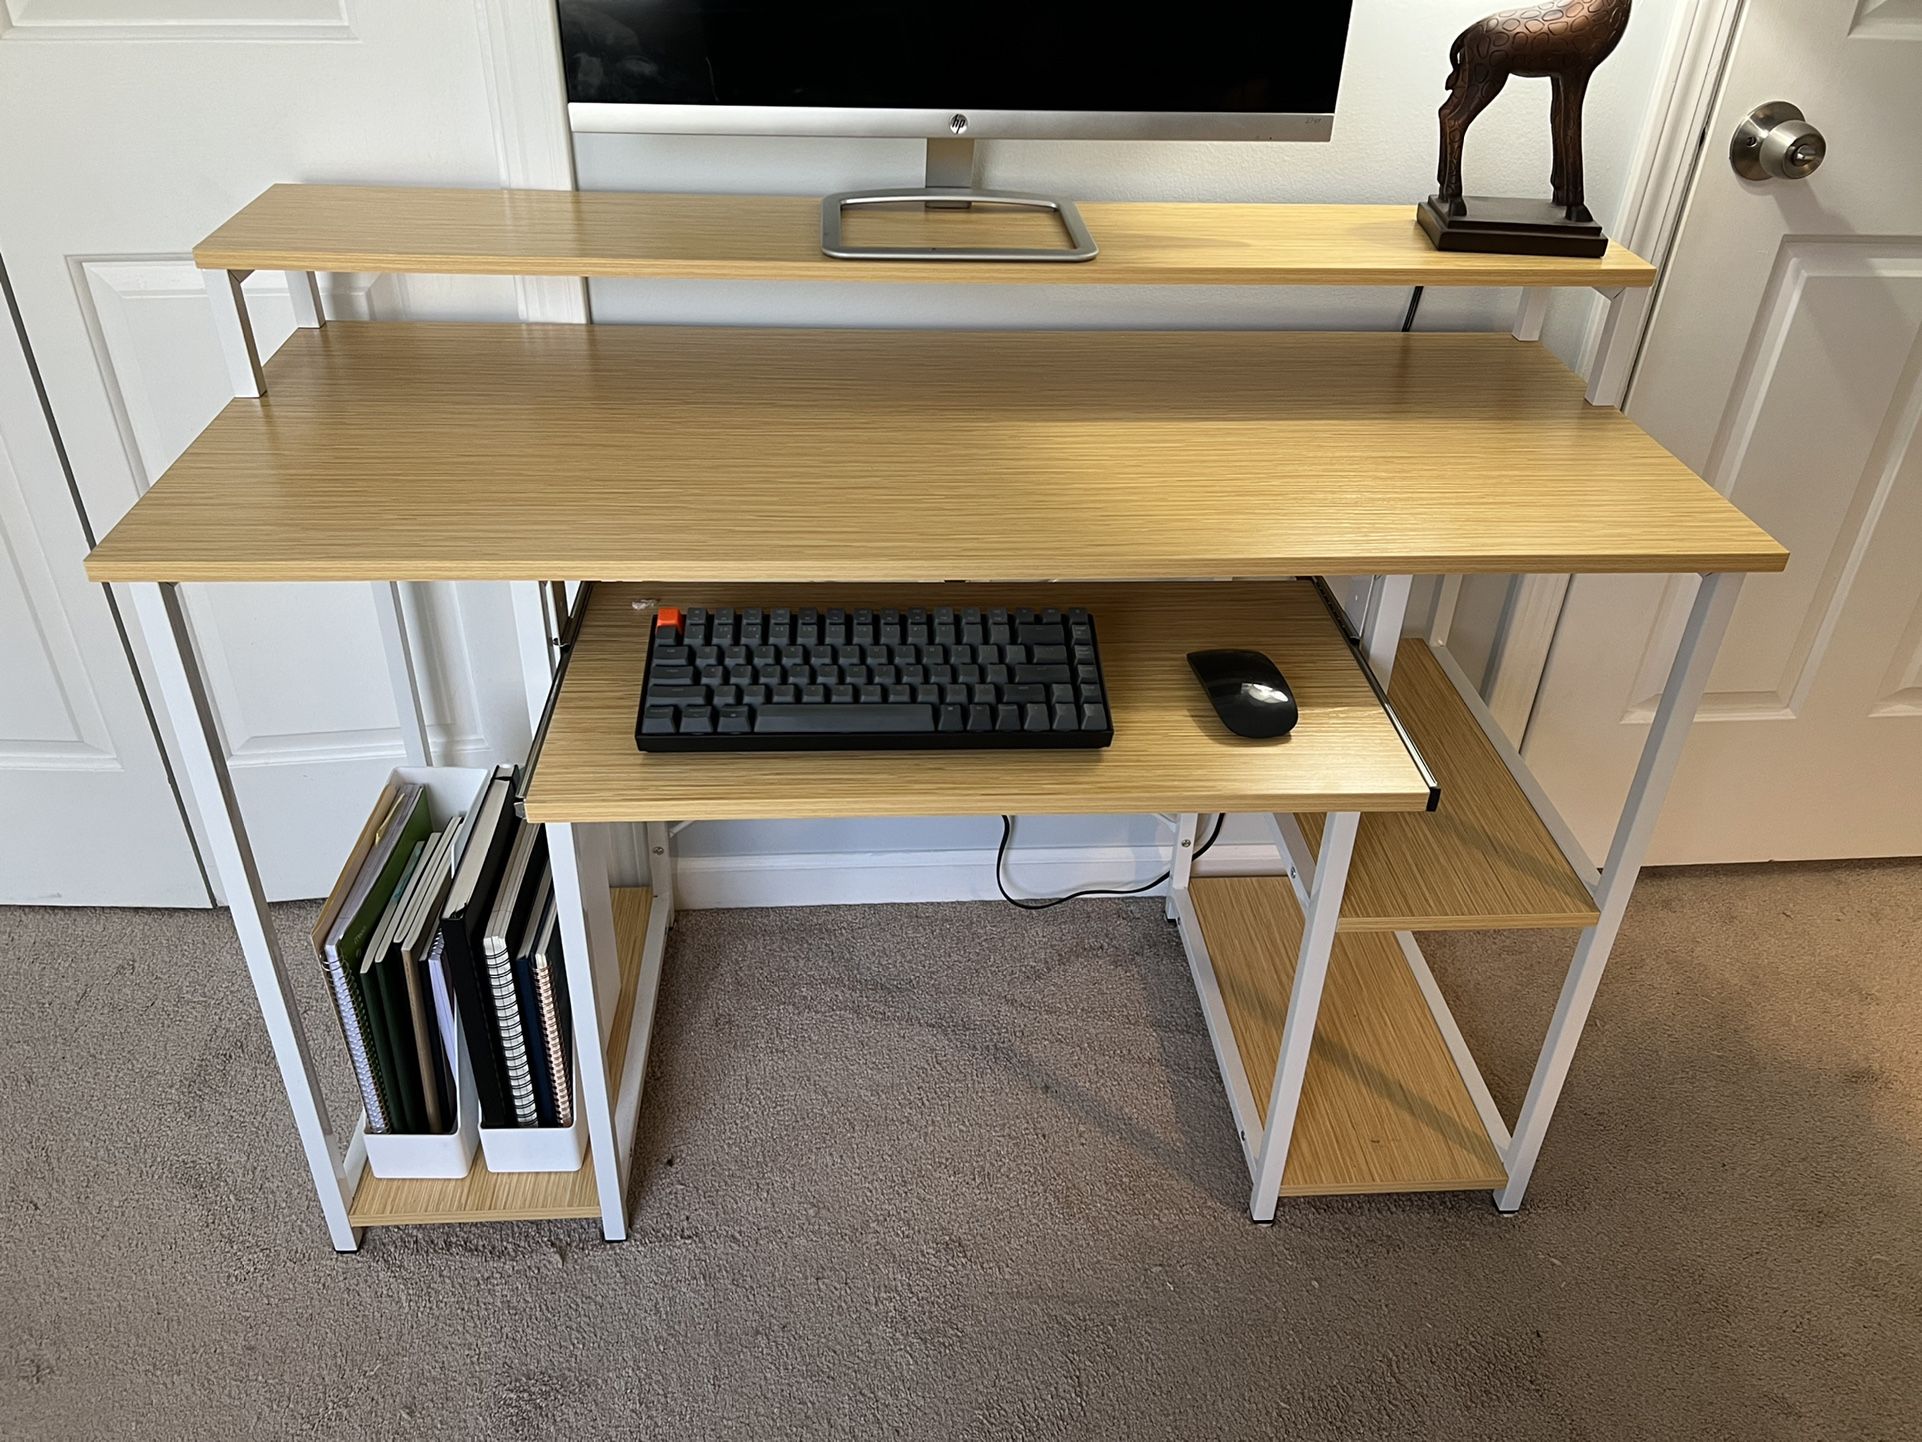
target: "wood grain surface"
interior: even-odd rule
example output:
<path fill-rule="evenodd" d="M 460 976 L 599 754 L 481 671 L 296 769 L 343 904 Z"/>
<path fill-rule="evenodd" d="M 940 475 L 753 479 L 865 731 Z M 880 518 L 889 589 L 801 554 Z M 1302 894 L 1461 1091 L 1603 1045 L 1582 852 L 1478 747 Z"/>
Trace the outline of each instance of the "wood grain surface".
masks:
<path fill-rule="evenodd" d="M 483 1154 L 477 1151 L 470 1173 L 459 1179 L 382 1179 L 366 1171 L 351 1203 L 349 1218 L 355 1227 L 601 1217 L 592 1149 L 574 1172 L 493 1173 L 488 1168 Z M 609 1036 L 624 1044 L 634 1001 L 651 897 L 648 888 L 616 888 L 613 893 L 616 933 L 620 956 L 621 990 Z M 608 1095 L 617 1095 L 626 1053 L 617 1049 L 608 1054 Z"/>
<path fill-rule="evenodd" d="M 1587 406 L 1580 382 L 1546 351 L 1499 334 L 817 331 L 343 322 L 296 333 L 267 365 L 268 396 L 232 401 L 88 558 L 94 580 L 641 579 L 664 581 L 1128 580 L 1367 573 L 1781 570 L 1784 549 L 1618 412 Z"/>
<path fill-rule="evenodd" d="M 1280 1191 L 1283 1196 L 1493 1188 L 1506 1182 L 1505 1172 L 1406 961 L 1391 935 L 1343 934 L 1336 939 Z M 1265 1117 L 1304 922 L 1291 886 L 1285 877 L 1196 877 L 1190 891 L 1258 1111 Z"/>
<path fill-rule="evenodd" d="M 1294 582 L 1227 585 L 863 588 L 598 586 L 591 600 L 526 798 L 526 815 L 537 820 L 604 821 L 1198 811 L 1407 808 L 1425 805 L 1427 789 L 1311 585 Z M 901 607 L 951 605 L 1084 607 L 1093 613 L 1115 731 L 1114 744 L 1099 750 L 892 752 L 695 755 L 638 752 L 634 731 L 653 600 L 679 605 Z M 1303 719 L 1281 743 L 1237 739 L 1221 725 L 1184 659 L 1189 649 L 1253 647 L 1273 656 L 1297 690 Z"/>
<path fill-rule="evenodd" d="M 1438 252 L 1418 228 L 1413 205 L 1303 205 L 1171 203 L 1089 203 L 1079 206 L 1101 252 L 1092 262 L 1063 264 L 834 260 L 821 254 L 819 197 L 698 195 L 273 185 L 194 249 L 202 268 L 930 283 L 1524 286 L 1649 286 L 1655 269 L 1618 245 L 1596 260 Z M 990 209 L 930 211 L 917 207 L 848 212 L 843 238 L 854 244 L 1051 246 L 1061 242 L 1054 217 Z"/>
<path fill-rule="evenodd" d="M 1403 641 L 1389 690 L 1391 701 L 1441 785 L 1441 802 L 1435 813 L 1365 816 L 1361 821 L 1345 892 L 1340 926 L 1346 931 L 1370 931 L 1584 927 L 1599 915 L 1589 893 L 1422 639 Z M 1323 817 L 1305 814 L 1298 819 L 1318 853 Z"/>

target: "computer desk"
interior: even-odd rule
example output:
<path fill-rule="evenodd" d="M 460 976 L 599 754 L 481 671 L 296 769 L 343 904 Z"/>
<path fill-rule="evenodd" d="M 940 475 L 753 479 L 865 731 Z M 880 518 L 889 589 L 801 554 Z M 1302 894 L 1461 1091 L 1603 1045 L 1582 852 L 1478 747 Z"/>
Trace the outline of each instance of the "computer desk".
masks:
<path fill-rule="evenodd" d="M 1251 1175 L 1250 1215 L 1272 1221 L 1283 1195 L 1487 1188 L 1503 1211 L 1519 1207 L 1744 572 L 1782 570 L 1782 547 L 1615 409 L 1654 270 L 1618 246 L 1598 261 L 1435 253 L 1404 206 L 1086 205 L 1102 256 L 1076 267 L 825 260 L 807 199 L 275 186 L 197 248 L 238 395 L 88 558 L 89 575 L 126 592 L 140 620 L 336 1248 L 352 1250 L 367 1225 L 583 1216 L 618 1240 L 673 893 L 674 834 L 690 823 L 776 817 L 1079 813 L 1159 813 L 1170 832 L 1169 913 L 1182 938 Z M 367 1175 L 362 1125 L 341 1132 L 323 1105 L 179 598 L 181 583 L 299 580 L 374 583 L 409 761 L 430 761 L 398 582 L 510 580 L 530 719 L 522 809 L 549 829 L 591 1148 L 581 1172 L 401 1182 Z M 656 604 L 1081 604 L 1098 616 L 1117 736 L 1104 751 L 643 756 L 631 739 L 647 625 Z M 862 331 L 323 322 L 315 273 L 329 270 L 942 283 L 1524 285 L 1513 334 Z M 1620 825 L 1600 866 L 1586 856 L 1445 646 L 1461 575 L 1698 572 L 1700 584 Z M 1577 929 L 1574 959 L 1514 1126 L 1497 1110 L 1413 934 L 1516 926 Z M 1223 645 L 1267 650 L 1297 687 L 1303 719 L 1283 743 L 1244 742 L 1222 731 L 1185 666 L 1185 652 Z M 1553 286 L 1594 286 L 1611 299 L 1604 349 L 1589 389 L 1536 343 Z M 1267 816 L 1279 857 L 1274 876 L 1209 876 L 1192 865 L 1201 815 Z M 300 329 L 263 365 L 238 282 L 255 269 L 285 270 Z M 1031 243 L 1022 218 L 922 211 L 858 218 L 880 240 L 987 226 L 995 243 Z M 645 827 L 649 887 L 609 888 L 608 828 Z M 1404 638 L 1413 576 L 1445 577 L 1421 635 Z"/>

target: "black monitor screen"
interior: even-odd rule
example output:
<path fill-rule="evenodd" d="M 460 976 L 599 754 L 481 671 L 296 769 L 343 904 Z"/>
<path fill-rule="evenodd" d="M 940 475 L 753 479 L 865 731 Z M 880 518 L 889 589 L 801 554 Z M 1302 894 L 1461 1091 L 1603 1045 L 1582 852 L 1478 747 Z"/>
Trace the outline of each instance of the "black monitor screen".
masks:
<path fill-rule="evenodd" d="M 1334 110 L 1350 9 L 1349 0 L 1320 3 L 1280 0 L 1185 0 L 1169 4 L 1076 3 L 1072 0 L 930 4 L 914 0 L 559 0 L 560 29 L 570 101 L 639 104 L 1154 113 L 1327 114 Z"/>

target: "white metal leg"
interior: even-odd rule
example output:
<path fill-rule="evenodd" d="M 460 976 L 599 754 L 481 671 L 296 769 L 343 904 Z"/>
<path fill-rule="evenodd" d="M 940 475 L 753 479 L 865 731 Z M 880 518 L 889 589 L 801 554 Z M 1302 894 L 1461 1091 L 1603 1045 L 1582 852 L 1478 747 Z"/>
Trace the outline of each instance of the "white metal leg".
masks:
<path fill-rule="evenodd" d="M 1412 588 L 1412 575 L 1353 578 L 1341 603 L 1347 615 L 1358 618 L 1355 624 L 1368 665 L 1385 688 L 1391 681 Z M 1314 886 L 1315 854 L 1296 816 L 1279 813 L 1270 816 L 1277 847 L 1304 912 Z M 1452 614 L 1460 576 L 1444 577 L 1430 621 L 1431 630 L 1438 623 L 1445 629 Z"/>
<path fill-rule="evenodd" d="M 1460 574 L 1440 576 L 1427 626 L 1427 637 L 1433 647 L 1446 647 L 1452 628 L 1452 624 L 1458 605 L 1463 578 Z"/>
<path fill-rule="evenodd" d="M 1395 933 L 1397 940 L 1489 1137 L 1504 1162 L 1511 1138 L 1505 1122 L 1465 1039 L 1413 934 L 1404 931 Z"/>
<path fill-rule="evenodd" d="M 1359 636 L 1362 649 L 1379 682 L 1385 688 L 1391 679 L 1413 580 L 1411 575 L 1350 577 L 1339 591 L 1330 584 L 1327 593 L 1333 596 L 1353 634 Z"/>
<path fill-rule="evenodd" d="M 1306 1068 L 1315 1033 L 1323 987 L 1331 957 L 1348 868 L 1359 823 L 1358 812 L 1332 813 L 1327 820 L 1281 1035 L 1279 1055 L 1265 1114 L 1266 1123 L 1256 1163 L 1249 1210 L 1258 1222 L 1274 1218 Z"/>
<path fill-rule="evenodd" d="M 1179 932 L 1189 964 L 1246 1163 L 1252 1176 L 1257 1164 L 1257 1151 L 1262 1134 L 1255 1096 L 1242 1061 L 1203 931 L 1188 887 L 1170 889 Z"/>
<path fill-rule="evenodd" d="M 1499 1209 L 1510 1212 L 1519 1208 L 1641 866 L 1669 783 L 1672 779 L 1740 590 L 1740 574 L 1706 576 L 1692 609 L 1602 872 L 1597 895 L 1599 919 L 1582 933 L 1517 1120 L 1507 1160 L 1509 1181 L 1495 1196 Z"/>
<path fill-rule="evenodd" d="M 1271 813 L 1270 818 L 1278 850 L 1296 894 L 1298 904 L 1306 911 L 1314 880 L 1315 868 L 1314 853 L 1296 816 L 1286 813 Z"/>
<path fill-rule="evenodd" d="M 625 1178 L 615 1137 L 606 1059 L 609 1045 L 626 1046 L 626 1038 L 610 1038 L 609 1032 L 619 993 L 619 963 L 606 861 L 606 837 L 603 827 L 547 822 L 546 832 L 556 909 L 566 967 L 577 1060 L 600 1201 L 604 1237 L 611 1242 L 626 1237 Z"/>
<path fill-rule="evenodd" d="M 1380 577 L 1372 574 L 1342 578 L 1323 578 L 1347 621 L 1351 633 L 1359 634 L 1366 626 Z"/>
<path fill-rule="evenodd" d="M 199 669 L 178 589 L 171 584 L 139 583 L 128 586 L 154 663 L 162 703 L 172 718 L 190 791 L 200 809 L 209 846 L 255 990 L 332 1243 L 338 1251 L 355 1251 L 360 1238 L 347 1216 L 359 1168 L 350 1170 L 316 1082 L 292 987 L 271 922 L 233 789 L 217 725 Z"/>
<path fill-rule="evenodd" d="M 1599 880 L 1599 870 L 1507 735 L 1460 665 L 1446 649 L 1436 649 L 1433 654 L 1459 696 L 1531 804 L 1583 884 L 1593 893 Z"/>
<path fill-rule="evenodd" d="M 406 630 L 400 582 L 373 582 L 372 587 L 375 609 L 385 651 L 402 740 L 409 765 L 424 766 L 433 764 L 420 686 L 411 646 Z"/>
<path fill-rule="evenodd" d="M 1175 832 L 1171 856 L 1169 892 L 1165 904 L 1165 914 L 1169 920 L 1178 920 L 1178 910 L 1175 903 L 1175 895 L 1189 886 L 1198 829 L 1199 815 L 1194 813 L 1182 813 L 1175 817 L 1174 826 Z"/>
<path fill-rule="evenodd" d="M 1252 1174 L 1260 1135 L 1259 1115 L 1243 1064 L 1190 891 L 1199 820 L 1198 814 L 1184 813 L 1170 817 L 1175 830 L 1167 913 L 1177 924 L 1228 1096 L 1244 1158 Z"/>
<path fill-rule="evenodd" d="M 285 271 L 284 275 L 297 328 L 314 329 L 322 327 L 325 323 L 316 273 L 309 271 Z"/>
<path fill-rule="evenodd" d="M 1254 1175 L 1250 1207 L 1256 1221 L 1273 1220 L 1318 1017 L 1360 818 L 1358 813 L 1344 812 L 1327 816 L 1319 854 L 1312 861 L 1312 880 L 1303 880 L 1303 863 L 1309 861 L 1306 839 L 1292 818 L 1276 817 L 1277 836 L 1299 894 L 1305 887 L 1304 924 Z M 1412 586 L 1411 575 L 1384 575 L 1372 577 L 1365 588 L 1351 580 L 1344 605 L 1349 616 L 1361 615 L 1360 643 L 1369 665 L 1385 688 L 1391 679 Z"/>
<path fill-rule="evenodd" d="M 236 397 L 255 397 L 265 394 L 266 387 L 254 335 L 241 286 L 246 272 L 214 270 L 201 272 L 212 307 L 215 328 Z"/>
<path fill-rule="evenodd" d="M 1608 314 L 1604 324 L 1587 392 L 1589 403 L 1599 406 L 1620 407 L 1623 403 L 1653 295 L 1652 288 L 1623 288 L 1610 296 Z"/>
<path fill-rule="evenodd" d="M 626 1237 L 624 1148 L 617 1142 L 606 1060 L 609 1045 L 625 1046 L 628 1039 L 608 1037 L 619 994 L 619 951 L 614 927 L 606 827 L 549 822 L 546 829 L 555 903 L 567 973 L 576 1050 L 605 1238 L 612 1241 Z M 550 614 L 556 591 L 545 584 L 522 582 L 513 586 L 517 641 L 532 735 L 543 711 L 553 680 L 559 618 Z"/>
<path fill-rule="evenodd" d="M 672 924 L 675 907 L 674 861 L 673 844 L 675 829 L 664 823 L 650 822 L 644 827 L 648 856 L 649 885 L 652 892 L 652 905 L 666 916 L 668 924 Z"/>
<path fill-rule="evenodd" d="M 543 591 L 549 637 L 551 664 L 557 667 L 560 660 L 561 640 L 567 629 L 567 621 L 581 589 L 580 583 L 549 582 Z"/>
<path fill-rule="evenodd" d="M 673 843 L 666 824 L 649 822 L 643 829 L 647 843 L 651 904 L 627 1036 L 610 1038 L 610 1047 L 619 1047 L 624 1060 L 619 1091 L 612 1107 L 621 1179 L 631 1174 L 633 1141 L 636 1134 L 655 1009 L 664 966 L 665 949 L 674 914 Z M 611 838 L 611 826 L 601 828 Z"/>
<path fill-rule="evenodd" d="M 1527 342 L 1535 342 L 1540 340 L 1550 300 L 1553 293 L 1549 288 L 1534 287 L 1523 290 L 1512 332 L 1515 339 Z"/>
<path fill-rule="evenodd" d="M 1413 579 L 1410 575 L 1378 577 L 1361 631 L 1362 645 L 1370 666 L 1385 689 L 1391 682 Z"/>

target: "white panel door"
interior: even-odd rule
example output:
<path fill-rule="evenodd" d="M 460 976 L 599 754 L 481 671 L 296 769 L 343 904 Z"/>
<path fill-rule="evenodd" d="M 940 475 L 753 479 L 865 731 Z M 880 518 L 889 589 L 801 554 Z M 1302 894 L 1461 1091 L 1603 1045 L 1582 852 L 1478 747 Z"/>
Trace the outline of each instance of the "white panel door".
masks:
<path fill-rule="evenodd" d="M 107 593 L 87 583 L 79 567 L 89 545 L 11 310 L 0 296 L 0 819 L 0 904 L 206 905 L 208 893 Z"/>
<path fill-rule="evenodd" d="M 0 242 L 88 519 L 103 535 L 231 396 L 191 246 L 272 182 L 309 180 L 486 185 L 500 183 L 477 4 L 462 0 L 0 0 Z M 364 585 L 189 586 L 188 606 L 266 889 L 276 899 L 322 894 L 386 772 L 404 753 L 370 589 Z M 500 588 L 409 586 L 405 597 L 437 761 L 473 765 L 496 759 L 489 736 L 502 718 L 520 727 L 517 687 L 486 697 L 478 678 L 511 676 L 511 624 Z M 511 317 L 516 313 L 512 281 L 335 277 L 322 281 L 328 315 Z M 282 276 L 261 274 L 246 282 L 263 351 L 279 346 L 292 327 Z"/>
<path fill-rule="evenodd" d="M 1922 38 L 1916 6 L 1888 0 L 1752 0 L 1737 40 L 1628 406 L 1629 414 L 1791 548 L 1788 572 L 1747 583 L 1657 832 L 1650 862 L 1675 863 L 1922 854 L 1922 333 Z M 1633 768 L 1695 581 L 1581 577 L 1572 585 L 1523 751 L 1593 853 L 1601 854 Z M 1798 104 L 1829 141 L 1827 162 L 1808 180 L 1753 183 L 1736 177 L 1726 156 L 1741 117 L 1773 99 Z"/>

